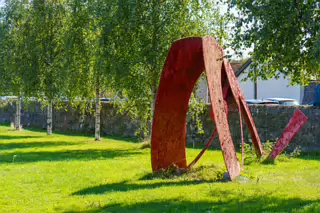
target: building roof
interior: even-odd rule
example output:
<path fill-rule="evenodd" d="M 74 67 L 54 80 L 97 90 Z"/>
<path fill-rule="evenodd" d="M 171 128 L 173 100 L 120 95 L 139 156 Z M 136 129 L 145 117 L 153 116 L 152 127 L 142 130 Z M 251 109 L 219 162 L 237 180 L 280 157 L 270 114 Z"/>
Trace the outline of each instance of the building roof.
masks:
<path fill-rule="evenodd" d="M 247 60 L 243 63 L 243 60 L 242 62 L 234 61 L 235 62 L 230 62 L 230 64 L 237 78 L 252 62 L 251 58 Z"/>
<path fill-rule="evenodd" d="M 237 62 L 230 62 L 230 64 L 234 72 L 236 72 L 242 67 L 243 63 Z"/>
<path fill-rule="evenodd" d="M 238 70 L 234 70 L 236 77 L 238 77 L 248 66 L 252 63 L 252 59 L 251 58 L 249 59 L 243 64 L 242 65 Z"/>

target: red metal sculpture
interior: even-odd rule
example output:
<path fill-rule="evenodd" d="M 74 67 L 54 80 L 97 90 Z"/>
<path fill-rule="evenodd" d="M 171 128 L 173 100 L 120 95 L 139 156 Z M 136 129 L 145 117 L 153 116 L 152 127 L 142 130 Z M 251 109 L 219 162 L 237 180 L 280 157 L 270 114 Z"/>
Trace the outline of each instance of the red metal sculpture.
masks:
<path fill-rule="evenodd" d="M 152 133 L 152 143 L 151 150 L 153 171 L 157 171 L 161 169 L 167 169 L 173 165 L 180 168 L 187 168 L 185 148 L 186 142 L 186 117 L 189 99 L 196 82 L 203 71 L 205 70 L 209 87 L 213 119 L 216 124 L 216 127 L 226 165 L 231 179 L 232 179 L 240 174 L 240 166 L 231 136 L 227 119 L 227 104 L 236 103 L 248 126 L 257 155 L 262 157 L 263 151 L 259 137 L 249 110 L 246 104 L 235 76 L 230 65 L 226 59 L 223 59 L 224 55 L 223 51 L 216 41 L 210 35 L 203 38 L 192 37 L 179 40 L 173 43 L 167 57 L 163 70 L 158 89 L 153 120 Z M 207 143 L 210 144 L 212 140 Z"/>
<path fill-rule="evenodd" d="M 294 136 L 301 128 L 306 122 L 308 119 L 301 111 L 297 109 L 292 116 L 279 139 L 277 141 L 273 149 L 269 155 L 266 160 L 268 162 L 273 162 L 278 155 L 282 152 L 289 143 Z"/>
<path fill-rule="evenodd" d="M 240 174 L 240 166 L 230 132 L 227 118 L 229 105 L 236 105 L 239 112 L 242 142 L 242 153 L 244 143 L 242 128 L 242 116 L 245 121 L 252 139 L 256 154 L 259 157 L 263 156 L 263 149 L 253 120 L 250 112 L 233 71 L 227 59 L 224 59 L 224 55 L 223 51 L 216 41 L 210 35 L 203 38 L 195 37 L 185 38 L 177 41 L 172 44 L 163 69 L 157 94 L 153 119 L 151 145 L 152 170 L 155 171 L 162 169 L 166 170 L 172 166 L 186 169 L 191 167 L 196 163 L 211 144 L 217 132 L 225 162 L 231 181 Z M 186 118 L 190 96 L 197 81 L 204 69 L 206 73 L 211 103 L 211 109 L 210 116 L 216 126 L 208 142 L 205 147 L 193 161 L 187 166 L 185 149 L 186 143 Z M 291 135 L 282 140 L 281 144 L 287 144 L 294 134 L 284 133 L 284 135 Z M 281 151 L 275 151 L 272 156 L 278 155 Z M 244 155 L 242 154 L 242 166 L 244 161 Z"/>

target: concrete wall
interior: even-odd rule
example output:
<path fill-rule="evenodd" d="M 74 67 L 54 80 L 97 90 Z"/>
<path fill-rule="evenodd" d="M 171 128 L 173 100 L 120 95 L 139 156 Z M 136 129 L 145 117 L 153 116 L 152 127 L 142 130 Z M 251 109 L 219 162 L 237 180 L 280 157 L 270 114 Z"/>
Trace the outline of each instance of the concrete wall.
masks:
<path fill-rule="evenodd" d="M 301 106 L 297 107 L 279 106 L 249 105 L 251 111 L 262 142 L 269 140 L 274 141 L 279 137 L 294 112 L 298 108 L 310 118 L 294 138 L 291 144 L 291 148 L 301 146 L 305 151 L 320 150 L 320 107 L 305 107 Z M 139 121 L 130 119 L 127 115 L 118 114 L 111 104 L 102 104 L 101 127 L 103 135 L 124 136 L 134 137 L 139 127 Z M 73 110 L 69 107 L 68 111 L 62 110 L 54 110 L 53 115 L 53 130 L 64 131 L 85 132 L 94 133 L 94 115 L 87 112 L 83 120 L 78 110 Z M 21 119 L 23 126 L 34 126 L 42 128 L 46 128 L 46 110 L 43 110 L 38 102 L 23 107 Z M 204 135 L 197 135 L 191 131 L 191 125 L 188 121 L 187 128 L 187 142 L 192 143 L 205 144 L 213 131 L 214 127 L 209 115 L 209 104 L 206 111 L 201 118 L 203 123 L 204 131 Z M 229 111 L 229 124 L 233 139 L 238 148 L 241 140 L 239 125 L 239 117 L 237 111 Z M 13 105 L 0 105 L 0 122 L 8 122 L 11 120 L 15 110 Z M 249 135 L 245 126 L 244 130 L 245 136 L 245 141 L 249 142 Z M 212 146 L 219 147 L 219 143 L 216 138 Z"/>

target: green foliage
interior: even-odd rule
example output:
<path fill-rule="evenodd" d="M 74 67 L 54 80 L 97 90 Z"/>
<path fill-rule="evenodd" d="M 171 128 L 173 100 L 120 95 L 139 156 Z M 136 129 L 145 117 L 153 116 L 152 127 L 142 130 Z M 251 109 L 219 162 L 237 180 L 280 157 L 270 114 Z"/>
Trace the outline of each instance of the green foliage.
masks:
<path fill-rule="evenodd" d="M 289 0 L 273 1 L 229 0 L 230 13 L 238 13 L 233 33 L 234 38 L 233 47 L 238 53 L 244 48 L 253 48 L 251 55 L 253 63 L 252 66 L 255 72 L 249 73 L 249 77 L 255 79 L 258 77 L 265 79 L 273 77 L 279 77 L 280 72 L 286 76 L 290 77 L 293 83 L 307 84 L 310 79 L 320 77 L 320 8 L 318 0 L 304 1 L 295 1 Z"/>
<path fill-rule="evenodd" d="M 254 148 L 251 144 L 245 143 L 244 146 L 244 153 L 245 157 L 244 161 L 245 165 L 249 165 L 254 162 L 258 162 L 260 160 L 258 159 L 257 158 L 255 154 Z"/>
<path fill-rule="evenodd" d="M 264 160 L 262 159 L 257 158 L 254 147 L 252 143 L 249 144 L 247 143 L 244 144 L 245 156 L 245 165 L 250 165 L 252 163 L 257 162 L 261 162 Z M 272 150 L 274 146 L 275 142 L 272 142 L 268 141 L 264 143 L 262 143 L 264 151 L 264 157 L 267 157 L 270 153 Z"/>
<path fill-rule="evenodd" d="M 0 19 L 1 30 L 0 53 L 1 60 L 0 64 L 0 94 L 5 95 L 21 95 L 27 93 L 29 86 L 25 82 L 28 78 L 29 80 L 28 71 L 29 64 L 28 59 L 28 42 L 25 35 L 27 30 L 26 23 L 27 14 L 26 3 L 22 1 L 7 0 L 5 3 L 5 7 L 1 8 Z"/>
<path fill-rule="evenodd" d="M 144 177 L 144 179 L 152 180 L 153 179 L 184 179 L 190 179 L 201 182 L 209 182 L 226 181 L 228 181 L 224 179 L 224 175 L 225 171 L 224 168 L 215 166 L 213 165 L 208 166 L 208 165 L 204 166 L 204 165 L 188 170 L 179 168 L 174 165 L 173 165 L 167 170 L 161 170 L 157 172 L 149 174 Z"/>
<path fill-rule="evenodd" d="M 142 149 L 151 148 L 151 140 L 149 139 L 145 139 L 141 144 L 140 148 Z"/>
<path fill-rule="evenodd" d="M 51 0 L 46 1 L 36 0 L 29 5 L 30 9 L 28 23 L 29 27 L 28 31 L 29 31 L 28 37 L 32 46 L 28 49 L 34 56 L 29 62 L 32 68 L 30 71 L 37 80 L 36 89 L 36 94 L 41 101 L 47 104 L 54 100 L 60 99 L 65 87 L 65 78 L 66 74 L 63 66 L 65 59 L 62 54 L 64 50 L 63 36 L 66 29 L 66 9 L 64 6 L 64 0 L 53 1 Z"/>
<path fill-rule="evenodd" d="M 107 90 L 113 92 L 119 96 L 121 101 L 117 101 L 115 105 L 122 113 L 126 112 L 132 117 L 140 120 L 141 126 L 139 133 L 146 136 L 150 128 L 150 121 L 152 117 L 156 93 L 162 68 L 170 46 L 175 40 L 188 36 L 216 35 L 221 44 L 226 44 L 226 36 L 224 24 L 229 20 L 222 16 L 217 3 L 212 0 L 200 1 L 196 0 L 180 1 L 171 0 L 167 1 L 154 0 L 150 1 L 126 0 L 111 1 L 93 0 L 88 1 L 76 0 L 35 0 L 31 1 L 7 0 L 1 12 L 0 27 L 0 58 L 0 73 L 2 77 L 0 81 L 0 93 L 31 97 L 37 96 L 38 100 L 46 104 L 54 102 L 56 106 L 62 106 L 61 101 L 68 99 L 73 107 L 81 107 L 92 106 L 91 102 L 94 97 Z"/>
<path fill-rule="evenodd" d="M 196 134 L 204 134 L 203 125 L 202 127 L 201 115 L 202 117 L 204 113 L 207 107 L 207 106 L 203 100 L 198 101 L 194 94 L 193 92 L 190 98 L 189 105 L 188 114 L 191 120 L 191 124 L 196 130 Z"/>
<path fill-rule="evenodd" d="M 291 153 L 287 154 L 288 157 L 295 158 L 299 156 L 300 156 L 301 152 L 302 152 L 300 148 L 298 147 L 296 147 Z"/>
<path fill-rule="evenodd" d="M 214 1 L 199 1 L 195 0 L 183 1 L 177 1 L 173 0 L 167 1 L 152 0 L 150 1 L 121 1 L 119 14 L 118 19 L 122 21 L 122 28 L 118 30 L 119 35 L 118 42 L 124 45 L 118 45 L 115 55 L 115 59 L 118 63 L 114 64 L 116 72 L 113 88 L 121 92 L 123 96 L 128 97 L 128 103 L 123 103 L 118 105 L 124 111 L 131 111 L 128 113 L 141 121 L 142 129 L 146 135 L 150 127 L 150 121 L 153 114 L 153 110 L 155 102 L 156 93 L 165 59 L 171 45 L 174 41 L 189 36 L 202 36 L 213 33 L 216 26 L 224 20 L 216 19 L 220 15 L 212 8 L 218 8 Z"/>
<path fill-rule="evenodd" d="M 67 79 L 68 84 L 66 88 L 66 95 L 71 101 L 79 97 L 86 102 L 90 99 L 94 98 L 96 89 L 98 88 L 103 91 L 109 88 L 109 85 L 112 80 L 112 64 L 117 62 L 113 60 L 114 50 L 114 46 L 116 42 L 117 28 L 119 27 L 116 19 L 117 9 L 117 3 L 114 1 L 102 1 L 98 0 L 85 2 L 80 0 L 68 0 L 67 5 L 69 17 L 67 25 L 67 29 L 65 34 L 66 46 L 65 58 L 67 59 L 65 66 L 68 71 L 67 75 L 68 81 Z"/>
<path fill-rule="evenodd" d="M 1 100 L 0 101 L 0 109 L 6 109 L 9 103 L 9 102 Z"/>
<path fill-rule="evenodd" d="M 256 162 L 256 163 L 259 162 L 260 163 L 264 161 L 266 157 L 270 154 L 275 144 L 275 142 L 271 142 L 268 140 L 267 142 L 263 143 L 262 143 L 264 151 L 264 158 L 258 159 L 256 156 L 254 146 L 250 143 L 251 144 L 245 143 L 244 149 L 245 151 L 245 164 L 248 165 L 249 165 Z M 299 147 L 296 147 L 293 151 L 289 152 L 285 151 L 278 156 L 277 159 L 279 161 L 286 161 L 290 158 L 296 158 L 300 155 L 301 151 Z"/>

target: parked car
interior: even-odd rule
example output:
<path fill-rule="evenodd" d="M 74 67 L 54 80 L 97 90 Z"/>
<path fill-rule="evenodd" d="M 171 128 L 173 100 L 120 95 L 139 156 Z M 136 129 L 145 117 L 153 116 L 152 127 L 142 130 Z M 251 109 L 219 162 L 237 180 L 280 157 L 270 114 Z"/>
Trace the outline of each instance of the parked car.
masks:
<path fill-rule="evenodd" d="M 272 101 L 280 105 L 289 106 L 296 106 L 300 105 L 298 101 L 294 99 L 286 98 L 266 98 L 268 99 L 263 99 L 265 100 Z"/>
<path fill-rule="evenodd" d="M 100 102 L 104 103 L 108 103 L 114 101 L 110 98 L 100 98 Z"/>
<path fill-rule="evenodd" d="M 252 99 L 250 100 L 246 100 L 246 103 L 249 104 L 264 104 L 262 105 L 271 104 L 278 104 L 277 102 L 269 100 Z"/>
<path fill-rule="evenodd" d="M 1 96 L 0 99 L 3 101 L 12 101 L 17 99 L 17 96 Z"/>

